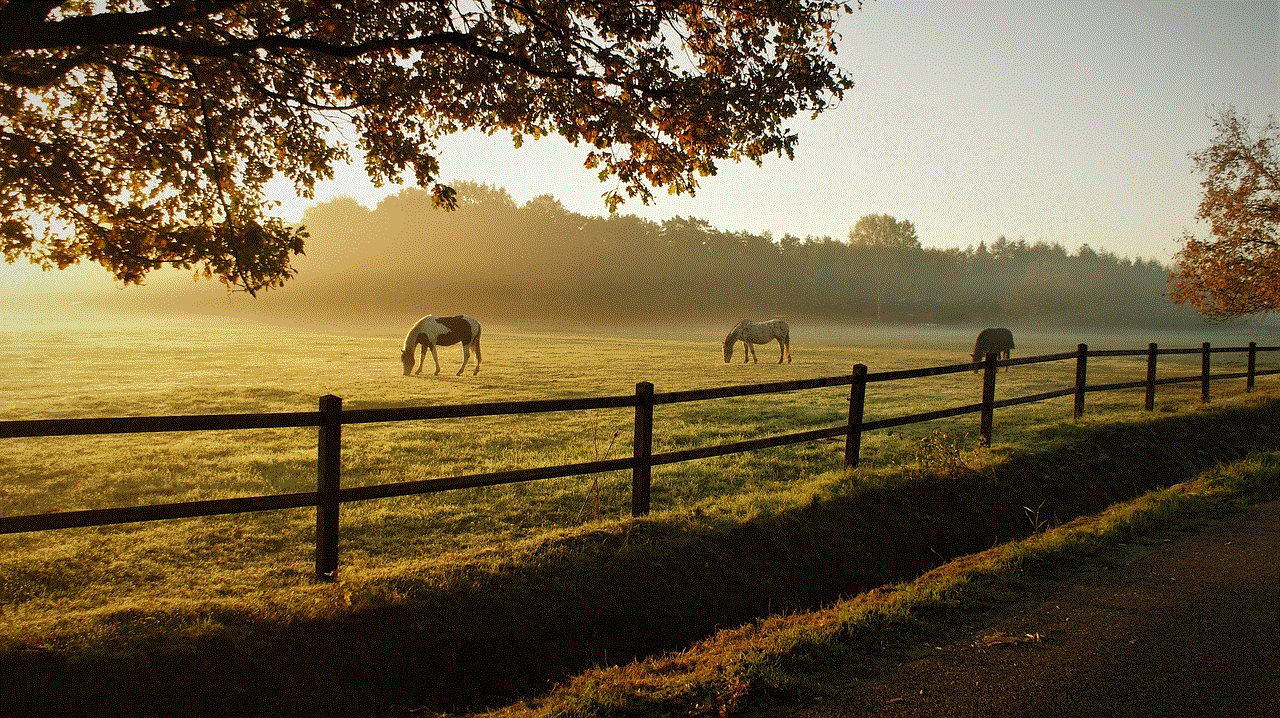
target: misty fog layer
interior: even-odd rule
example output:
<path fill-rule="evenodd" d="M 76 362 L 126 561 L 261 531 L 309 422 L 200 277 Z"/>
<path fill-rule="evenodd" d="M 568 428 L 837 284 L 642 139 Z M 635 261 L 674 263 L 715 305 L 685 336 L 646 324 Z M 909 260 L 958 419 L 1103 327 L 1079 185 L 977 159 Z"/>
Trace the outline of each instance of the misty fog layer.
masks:
<path fill-rule="evenodd" d="M 345 325 L 356 319 L 466 313 L 489 320 L 578 323 L 642 320 L 708 320 L 729 325 L 741 318 L 807 317 L 846 321 L 927 324 L 1025 323 L 1133 327 L 1190 327 L 1204 324 L 1194 311 L 1167 300 L 1169 269 L 1156 260 L 1130 259 L 1084 245 L 1070 252 L 1060 244 L 998 238 L 962 250 L 930 248 L 917 241 L 881 244 L 816 237 L 726 232 L 692 216 L 656 222 L 631 215 L 587 216 L 570 212 L 548 194 L 518 206 L 503 188 L 457 182 L 459 208 L 451 212 L 435 208 L 427 192 L 408 188 L 370 210 L 345 197 L 311 207 L 302 219 L 310 235 L 304 256 L 296 257 L 297 275 L 283 287 L 251 298 L 173 269 L 154 273 L 142 287 L 119 287 L 83 267 L 35 276 L 26 292 L 44 287 L 50 301 L 127 309 L 154 309 L 340 319 Z M 13 306 L 27 306 L 20 287 L 13 287 Z"/>
<path fill-rule="evenodd" d="M 855 245 L 827 237 L 770 236 L 718 230 L 701 219 L 676 217 L 659 223 L 629 215 L 586 216 L 570 212 L 548 194 L 518 206 L 503 189 L 470 183 L 458 183 L 459 207 L 454 213 L 435 209 L 427 193 L 411 189 L 382 201 L 373 212 L 346 198 L 310 208 L 303 220 L 311 234 L 297 277 L 269 303 L 292 307 L 346 307 L 381 312 L 493 312 L 507 316 L 564 319 L 587 316 L 644 318 L 794 315 L 931 323 L 1035 319 L 1057 323 L 1150 326 L 1194 322 L 1195 314 L 1166 300 L 1168 268 L 1153 260 L 1123 258 L 1084 246 L 1072 253 L 1060 245 L 1000 239 L 963 250 Z"/>

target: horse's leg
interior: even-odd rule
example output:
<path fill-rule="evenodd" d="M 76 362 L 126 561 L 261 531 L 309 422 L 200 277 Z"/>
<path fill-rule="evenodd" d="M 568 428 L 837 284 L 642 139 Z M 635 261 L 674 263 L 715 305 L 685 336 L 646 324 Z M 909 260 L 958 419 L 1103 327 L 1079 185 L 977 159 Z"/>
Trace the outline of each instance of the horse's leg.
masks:
<path fill-rule="evenodd" d="M 460 376 L 463 372 L 470 359 L 470 344 L 463 344 L 462 347 L 464 355 L 462 364 L 456 374 Z"/>
<path fill-rule="evenodd" d="M 758 357 L 754 349 L 754 345 L 748 341 L 747 345 L 750 351 L 752 357 L 753 363 L 758 363 Z"/>
<path fill-rule="evenodd" d="M 481 361 L 481 352 L 479 338 L 478 336 L 474 341 L 474 346 L 476 361 L 473 373 L 474 376 L 479 373 Z"/>
<path fill-rule="evenodd" d="M 425 356 L 427 349 L 426 345 L 424 343 L 420 348 L 420 352 L 417 370 L 416 369 L 415 374 L 420 374 L 425 363 Z"/>
<path fill-rule="evenodd" d="M 785 345 L 783 340 L 780 336 L 778 339 L 780 354 L 778 362 L 780 365 L 783 361 L 786 351 Z"/>
<path fill-rule="evenodd" d="M 440 371 L 440 363 L 439 363 L 437 350 L 434 344 L 428 344 L 429 347 L 432 354 L 435 365 L 435 375 L 439 375 Z"/>

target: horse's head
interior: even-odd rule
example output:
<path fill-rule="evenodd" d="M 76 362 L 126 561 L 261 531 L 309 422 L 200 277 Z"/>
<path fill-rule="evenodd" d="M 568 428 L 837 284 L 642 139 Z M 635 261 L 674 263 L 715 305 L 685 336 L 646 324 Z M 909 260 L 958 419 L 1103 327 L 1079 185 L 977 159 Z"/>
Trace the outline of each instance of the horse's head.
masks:
<path fill-rule="evenodd" d="M 746 320 L 744 319 L 734 326 L 724 340 L 724 360 L 727 364 L 731 359 L 735 343 L 737 342 L 739 336 L 739 332 Z"/>
<path fill-rule="evenodd" d="M 410 347 L 410 348 L 403 350 L 401 357 L 405 376 L 409 376 L 416 362 L 414 356 L 414 347 Z"/>

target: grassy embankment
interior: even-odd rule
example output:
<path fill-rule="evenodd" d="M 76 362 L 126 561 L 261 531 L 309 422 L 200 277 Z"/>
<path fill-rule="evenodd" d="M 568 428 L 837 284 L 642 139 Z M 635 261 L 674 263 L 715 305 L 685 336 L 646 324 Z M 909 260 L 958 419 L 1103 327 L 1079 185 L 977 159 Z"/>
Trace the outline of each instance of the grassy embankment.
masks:
<path fill-rule="evenodd" d="M 0 648 L 36 662 L 99 654 L 126 667 L 149 655 L 138 697 L 180 699 L 178 673 L 209 647 L 229 664 L 188 671 L 214 702 L 222 689 L 254 697 L 237 712 L 340 701 L 371 706 L 494 700 L 499 686 L 524 693 L 579 667 L 643 656 L 775 610 L 807 609 L 884 582 L 905 579 L 932 565 L 1142 489 L 1136 477 L 1077 483 L 1030 495 L 1015 473 L 1042 471 L 1036 482 L 1059 486 L 1057 471 L 1079 463 L 1009 465 L 1023 457 L 1049 457 L 1116 421 L 1147 422 L 1186 414 L 1194 388 L 1162 388 L 1159 415 L 1142 416 L 1134 393 L 1090 396 L 1089 417 L 1072 423 L 1067 399 L 1000 412 L 993 449 L 974 448 L 976 416 L 872 436 L 864 443 L 864 469 L 850 476 L 838 471 L 839 443 L 811 445 L 667 467 L 656 472 L 653 517 L 627 520 L 626 476 L 601 476 L 353 505 L 344 509 L 341 581 L 325 585 L 310 580 L 311 512 L 297 511 L 0 537 L 0 591 L 5 599 Z M 858 345 L 839 335 L 808 345 L 792 366 L 720 364 L 714 335 L 703 341 L 491 332 L 480 377 L 451 377 L 458 356 L 445 351 L 441 378 L 402 378 L 387 338 L 186 327 L 139 350 L 140 335 L 121 328 L 115 352 L 97 336 L 68 375 L 67 366 L 9 346 L 5 416 L 66 416 L 306 410 L 324 393 L 342 394 L 353 407 L 627 393 L 643 378 L 664 390 L 841 373 L 857 360 L 879 369 L 955 363 L 953 350 Z M 5 447 L 5 514 L 304 490 L 313 482 L 314 432 L 258 431 L 237 434 L 45 439 Z M 344 443 L 344 483 L 360 484 L 618 456 L 629 449 L 630 416 L 624 411 L 525 420 L 500 419 L 351 428 Z M 839 422 L 844 410 L 844 392 L 827 391 L 674 407 L 659 412 L 656 451 Z M 977 382 L 964 375 L 876 387 L 867 401 L 871 418 L 974 402 Z M 1072 367 L 1064 365 L 1018 369 L 1000 377 L 1004 397 L 1069 384 Z M 965 517 L 945 517 L 941 510 L 970 498 L 992 514 L 980 534 L 950 533 Z M 915 491 L 957 471 L 974 488 L 1007 486 L 985 502 L 971 491 Z M 1091 363 L 1098 382 L 1141 377 L 1140 360 Z M 875 546 L 931 521 L 944 530 L 901 551 Z M 1179 471 L 1217 459 L 1187 446 L 1178 452 Z M 824 521 L 858 525 L 833 538 Z M 458 679 L 478 670 L 490 679 L 463 686 Z M 310 685 L 309 697 L 289 696 L 290 685 Z M 443 664 L 451 668 L 424 682 L 424 674 Z M 190 656 L 159 667 L 158 658 Z"/>
<path fill-rule="evenodd" d="M 548 716 L 727 716 L 763 702 L 819 701 L 832 689 L 825 677 L 837 675 L 839 684 L 852 676 L 874 677 L 884 664 L 923 656 L 935 644 L 973 633 L 975 625 L 1024 599 L 1071 581 L 1072 575 L 1110 565 L 1139 545 L 1159 542 L 1180 531 L 1192 531 L 1204 521 L 1260 502 L 1280 499 L 1280 452 L 1259 452 L 1205 472 L 1193 480 L 1112 505 L 1100 513 L 1051 527 L 1047 523 L 1029 537 L 951 561 L 907 582 L 886 585 L 836 602 L 821 610 L 767 618 L 750 625 L 724 630 L 686 649 L 618 667 L 595 669 L 578 675 L 544 696 L 483 715 L 498 718 L 538 718 Z"/>

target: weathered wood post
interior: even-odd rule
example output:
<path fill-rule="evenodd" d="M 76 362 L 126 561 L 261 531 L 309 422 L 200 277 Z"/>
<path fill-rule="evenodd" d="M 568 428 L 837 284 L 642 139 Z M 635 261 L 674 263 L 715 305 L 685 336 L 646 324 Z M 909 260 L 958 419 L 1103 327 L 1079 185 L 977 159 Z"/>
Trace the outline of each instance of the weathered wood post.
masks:
<path fill-rule="evenodd" d="M 858 364 L 853 367 L 848 416 L 848 431 L 846 437 L 844 468 L 855 468 L 858 464 L 864 412 L 867 370 L 866 364 Z"/>
<path fill-rule="evenodd" d="M 341 428 L 342 398 L 332 395 L 325 395 L 319 399 L 320 418 L 318 435 L 316 533 L 316 578 L 331 580 L 336 572 L 339 536 L 339 508 L 338 493 L 340 485 Z"/>
<path fill-rule="evenodd" d="M 1202 402 L 1206 403 L 1210 401 L 1210 343 L 1205 341 L 1202 345 L 1201 370 L 1201 394 Z"/>
<path fill-rule="evenodd" d="M 1077 348 L 1078 354 L 1077 358 L 1075 391 L 1074 404 L 1074 410 L 1073 414 L 1075 419 L 1081 419 L 1084 409 L 1084 400 L 1086 388 L 1086 380 L 1088 349 L 1086 344 L 1080 343 Z"/>
<path fill-rule="evenodd" d="M 633 452 L 634 462 L 632 473 L 632 517 L 646 516 L 650 510 L 652 438 L 653 425 L 654 385 L 649 382 L 638 382 L 636 386 L 636 407 L 635 407 Z"/>
<path fill-rule="evenodd" d="M 992 433 L 993 421 L 997 354 L 989 351 L 985 356 L 983 361 L 984 371 L 983 376 L 982 405 L 980 421 L 980 445 L 985 446 L 990 446 Z"/>
<path fill-rule="evenodd" d="M 1256 371 L 1256 359 L 1257 343 L 1250 341 L 1247 356 L 1247 369 L 1246 392 L 1251 392 L 1254 387 Z"/>
<path fill-rule="evenodd" d="M 1145 410 L 1149 412 L 1154 410 L 1155 385 L 1158 350 L 1155 342 L 1149 343 L 1147 359 L 1146 390 L 1144 406 Z"/>

